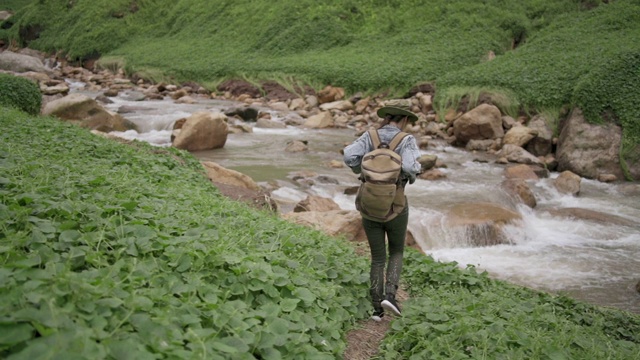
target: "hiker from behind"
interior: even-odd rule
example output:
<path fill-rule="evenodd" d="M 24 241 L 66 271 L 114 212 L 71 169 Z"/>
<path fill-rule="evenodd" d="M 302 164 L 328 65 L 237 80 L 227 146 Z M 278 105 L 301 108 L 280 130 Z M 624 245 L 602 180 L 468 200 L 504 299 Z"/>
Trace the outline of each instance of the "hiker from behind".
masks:
<path fill-rule="evenodd" d="M 355 141 L 344 149 L 344 161 L 356 174 L 360 174 L 361 185 L 356 196 L 356 208 L 361 212 L 363 227 L 367 237 L 371 253 L 370 284 L 370 294 L 373 307 L 373 320 L 380 321 L 384 315 L 385 310 L 399 316 L 402 312 L 396 300 L 396 295 L 403 263 L 403 254 L 409 215 L 409 208 L 404 191 L 406 183 L 413 184 L 421 168 L 418 158 L 421 154 L 414 137 L 402 131 L 408 124 L 417 122 L 418 116 L 402 107 L 392 106 L 384 106 L 377 111 L 378 116 L 384 119 L 379 129 L 373 129 L 366 132 Z M 388 242 L 388 253 L 385 237 Z"/>

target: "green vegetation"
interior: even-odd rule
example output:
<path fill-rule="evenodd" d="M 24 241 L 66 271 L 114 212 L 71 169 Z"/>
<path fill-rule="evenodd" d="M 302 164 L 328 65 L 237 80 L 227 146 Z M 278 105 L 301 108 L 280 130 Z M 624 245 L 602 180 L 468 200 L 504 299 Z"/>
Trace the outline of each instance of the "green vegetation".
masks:
<path fill-rule="evenodd" d="M 450 101 L 483 88 L 528 113 L 551 112 L 576 105 L 584 108 L 588 120 L 596 123 L 609 113 L 624 127 L 624 155 L 631 156 L 640 138 L 639 113 L 640 91 L 637 72 L 640 55 L 640 0 L 600 1 L 596 0 L 474 1 L 418 0 L 368 1 L 336 0 L 319 2 L 308 0 L 263 1 L 221 0 L 214 3 L 196 0 L 75 0 L 37 0 L 22 8 L 0 31 L 0 38 L 49 52 L 62 52 L 75 62 L 100 57 L 105 66 L 121 66 L 129 73 L 154 81 L 195 81 L 212 88 L 227 78 L 244 78 L 256 83 L 274 79 L 292 88 L 304 83 L 317 89 L 327 84 L 344 87 L 348 93 L 362 92 L 400 96 L 417 84 L 428 82 L 438 85 L 434 104 L 440 108 L 458 105 Z M 555 122 L 563 114 L 553 114 Z M 489 62 L 491 52 L 497 57 Z"/>
<path fill-rule="evenodd" d="M 2 4 L 0 7 L 0 11 L 5 10 L 14 12 L 19 10 L 26 6 L 35 1 L 36 0 L 3 0 Z"/>
<path fill-rule="evenodd" d="M 554 296 L 494 281 L 484 274 L 477 276 L 472 266 L 462 271 L 455 263 L 441 264 L 419 254 L 411 252 L 408 256 L 409 268 L 403 273 L 413 297 L 403 310 L 406 315 L 392 323 L 393 333 L 386 337 L 381 347 L 383 359 L 627 359 L 636 358 L 640 352 L 640 317 L 581 303 L 562 296 Z"/>
<path fill-rule="evenodd" d="M 153 353 L 170 358 L 209 359 L 214 352 L 226 358 L 305 358 L 332 359 L 346 347 L 342 334 L 368 311 L 366 259 L 358 256 L 347 243 L 284 221 L 270 213 L 253 211 L 220 195 L 203 173 L 203 167 L 188 153 L 172 149 L 158 149 L 144 143 L 122 144 L 93 135 L 85 130 L 47 117 L 34 117 L 0 106 L 0 168 L 0 359 L 50 358 L 73 354 L 79 359 L 122 358 L 124 353 L 134 359 L 152 358 Z"/>
<path fill-rule="evenodd" d="M 105 359 L 211 359 L 335 359 L 345 350 L 345 333 L 370 311 L 368 296 L 368 258 L 355 255 L 354 247 L 346 242 L 285 221 L 265 211 L 259 211 L 226 199 L 210 184 L 197 160 L 187 152 L 135 142 L 125 144 L 94 135 L 83 129 L 48 117 L 33 117 L 12 108 L 0 107 L 0 255 L 0 357 L 12 360 L 44 358 Z M 595 358 L 627 359 L 640 352 L 640 317 L 620 311 L 608 310 L 494 281 L 471 269 L 459 269 L 455 263 L 438 263 L 414 250 L 408 250 L 403 278 L 413 298 L 404 304 L 406 316 L 393 322 L 393 330 L 383 344 L 381 356 L 386 359 L 411 358 Z"/>
<path fill-rule="evenodd" d="M 33 81 L 29 79 L 15 76 L 10 74 L 6 74 L 0 73 L 0 105 L 9 107 L 13 107 L 34 115 L 40 112 L 42 97 L 38 85 Z"/>

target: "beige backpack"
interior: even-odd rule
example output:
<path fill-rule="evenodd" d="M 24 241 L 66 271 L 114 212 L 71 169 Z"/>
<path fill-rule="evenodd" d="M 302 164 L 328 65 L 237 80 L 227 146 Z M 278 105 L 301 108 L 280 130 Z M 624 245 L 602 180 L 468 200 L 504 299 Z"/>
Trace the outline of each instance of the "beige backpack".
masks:
<path fill-rule="evenodd" d="M 394 151 L 408 133 L 402 132 L 398 133 L 389 144 L 381 143 L 377 130 L 373 129 L 369 133 L 374 149 L 363 156 L 361 167 L 362 171 L 360 178 L 362 182 L 357 194 L 355 204 L 357 209 L 363 217 L 374 221 L 385 222 L 394 218 L 404 209 L 406 202 L 400 176 L 402 167 L 402 160 L 400 155 Z"/>

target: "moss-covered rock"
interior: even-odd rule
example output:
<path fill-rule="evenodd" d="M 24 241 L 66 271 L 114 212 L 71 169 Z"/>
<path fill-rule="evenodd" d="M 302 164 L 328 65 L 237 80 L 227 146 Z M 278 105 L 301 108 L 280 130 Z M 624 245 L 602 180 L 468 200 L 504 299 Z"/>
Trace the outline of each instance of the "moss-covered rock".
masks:
<path fill-rule="evenodd" d="M 30 114 L 35 115 L 39 113 L 41 108 L 42 98 L 38 85 L 30 79 L 20 77 L 9 74 L 4 74 L 0 73 L 0 106 L 4 106 L 16 108 Z"/>

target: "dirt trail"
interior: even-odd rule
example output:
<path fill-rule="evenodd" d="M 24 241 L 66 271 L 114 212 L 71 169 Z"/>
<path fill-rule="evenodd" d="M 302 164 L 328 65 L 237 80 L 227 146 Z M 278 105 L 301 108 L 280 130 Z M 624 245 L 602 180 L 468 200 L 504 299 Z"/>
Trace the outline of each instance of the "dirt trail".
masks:
<path fill-rule="evenodd" d="M 357 324 L 356 328 L 349 332 L 346 337 L 347 341 L 347 347 L 344 353 L 344 360 L 368 360 L 377 355 L 379 347 L 387 332 L 394 317 L 387 314 L 379 323 L 370 319 L 366 319 L 361 321 Z M 399 288 L 397 299 L 400 305 L 408 296 L 406 292 Z"/>

